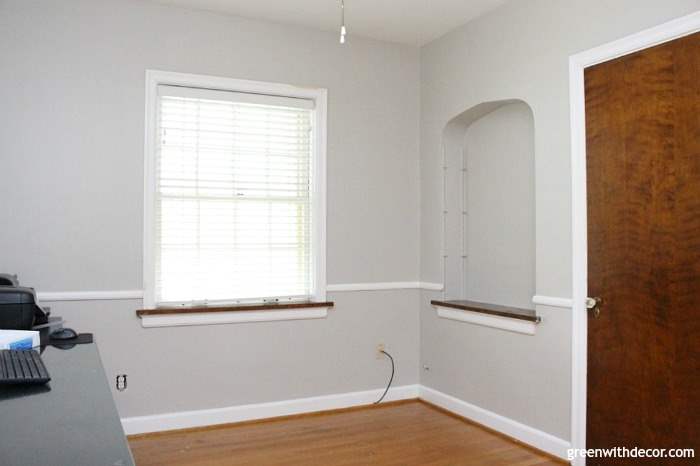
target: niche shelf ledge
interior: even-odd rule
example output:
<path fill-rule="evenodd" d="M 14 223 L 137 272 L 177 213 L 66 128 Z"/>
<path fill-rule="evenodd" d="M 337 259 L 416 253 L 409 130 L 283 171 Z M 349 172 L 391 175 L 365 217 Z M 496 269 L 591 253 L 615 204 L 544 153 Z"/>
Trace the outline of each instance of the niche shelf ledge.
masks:
<path fill-rule="evenodd" d="M 537 324 L 541 323 L 541 317 L 533 310 L 465 300 L 450 300 L 446 301 L 436 300 L 431 300 L 431 305 L 436 307 L 438 316 L 442 318 L 480 325 L 523 334 L 531 335 L 535 334 Z"/>
<path fill-rule="evenodd" d="M 263 303 L 240 305 L 189 307 L 142 309 L 135 312 L 141 320 L 142 328 L 225 324 L 276 321 L 325 318 L 328 314 L 328 310 L 334 307 L 334 302 L 294 302 L 290 303 L 268 304 Z"/>

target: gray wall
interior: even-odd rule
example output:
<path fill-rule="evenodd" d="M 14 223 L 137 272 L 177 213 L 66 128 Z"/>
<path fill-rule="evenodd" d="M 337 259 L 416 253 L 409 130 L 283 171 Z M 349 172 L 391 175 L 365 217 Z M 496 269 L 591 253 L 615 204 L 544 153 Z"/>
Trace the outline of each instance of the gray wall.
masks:
<path fill-rule="evenodd" d="M 418 275 L 419 227 L 418 144 L 419 112 L 419 50 L 355 37 L 343 48 L 332 34 L 128 0 L 0 0 L 0 154 L 0 269 L 19 274 L 22 282 L 43 291 L 70 291 L 140 289 L 142 285 L 144 78 L 148 68 L 329 88 L 328 148 L 328 283 L 416 280 Z M 130 375 L 128 391 L 115 394 L 121 416 L 127 416 L 267 401 L 383 387 L 390 367 L 374 355 L 376 344 L 383 341 L 398 360 L 397 385 L 418 382 L 418 291 L 334 293 L 337 307 L 326 320 L 143 330 L 134 314 L 140 301 L 57 303 L 52 308 L 79 331 L 95 331 L 108 376 L 124 371 Z M 224 375 L 210 375 L 223 363 Z M 198 362 L 201 355 L 213 356 L 205 362 Z"/>
<path fill-rule="evenodd" d="M 489 103 L 471 108 L 450 121 L 443 132 L 444 164 L 444 241 L 445 247 L 444 270 L 445 298 L 450 299 L 462 299 L 528 308 L 532 307 L 531 299 L 535 290 L 535 269 L 534 134 L 532 112 L 525 102 L 515 101 Z"/>
<path fill-rule="evenodd" d="M 141 302 L 106 302 L 54 303 L 51 308 L 77 329 L 95 332 L 103 364 L 112 382 L 114 373 L 128 373 L 129 390 L 114 393 L 121 417 L 231 406 L 381 388 L 385 386 L 390 373 L 390 364 L 386 359 L 376 360 L 375 353 L 377 343 L 385 342 L 396 363 L 395 386 L 417 383 L 419 354 L 417 305 L 419 290 L 329 294 L 336 306 L 326 319 L 165 328 L 142 328 L 134 312 Z"/>
<path fill-rule="evenodd" d="M 354 38 L 340 48 L 336 35 L 129 0 L 0 0 L 0 199 L 0 265 L 42 291 L 139 289 L 141 285 L 144 69 L 153 68 L 329 88 L 328 203 L 328 282 L 443 281 L 440 255 L 442 186 L 441 135 L 448 120 L 479 103 L 520 98 L 533 109 L 535 130 L 536 287 L 538 294 L 569 297 L 571 280 L 568 91 L 568 55 L 699 9 L 699 0 L 638 0 L 514 1 L 420 49 Z M 535 336 L 526 336 L 437 318 L 428 301 L 440 293 L 411 291 L 331 293 L 338 306 L 323 320 L 143 330 L 134 314 L 138 301 L 56 303 L 53 308 L 79 330 L 96 332 L 108 376 L 127 371 L 131 388 L 115 395 L 122 417 L 284 399 L 382 387 L 389 367 L 374 358 L 374 345 L 383 341 L 398 360 L 397 385 L 418 382 L 420 361 L 431 367 L 419 375 L 424 384 L 563 438 L 569 438 L 570 315 L 566 309 L 539 308 L 544 320 Z M 227 366 L 224 375 L 210 375 L 222 362 Z M 188 365 L 188 378 L 177 375 Z"/>
<path fill-rule="evenodd" d="M 480 118 L 467 128 L 464 143 L 464 153 L 466 172 L 466 184 L 464 192 L 466 209 L 466 248 L 465 299 L 528 308 L 533 308 L 531 299 L 535 291 L 534 180 L 534 133 L 532 113 L 525 103 L 510 103 Z"/>
<path fill-rule="evenodd" d="M 570 298 L 571 289 L 570 174 L 568 83 L 568 56 L 700 9 L 698 0 L 640 1 L 571 0 L 567 1 L 533 0 L 511 2 L 423 47 L 421 53 L 421 280 L 433 282 L 442 282 L 442 263 L 440 255 L 442 187 L 441 138 L 444 127 L 454 116 L 483 102 L 517 99 L 525 101 L 533 110 L 535 132 L 536 286 L 537 294 Z M 570 310 L 540 307 L 544 320 L 535 336 L 525 336 L 438 319 L 427 300 L 438 294 L 424 292 L 422 299 L 421 330 L 421 359 L 432 369 L 421 374 L 422 383 L 482 407 L 510 417 L 565 439 L 569 439 L 570 347 Z"/>

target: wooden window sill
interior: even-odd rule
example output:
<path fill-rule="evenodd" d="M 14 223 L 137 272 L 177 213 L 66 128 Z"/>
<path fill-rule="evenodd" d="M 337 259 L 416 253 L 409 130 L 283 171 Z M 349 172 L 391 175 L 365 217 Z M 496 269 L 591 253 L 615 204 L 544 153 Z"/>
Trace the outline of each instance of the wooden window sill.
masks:
<path fill-rule="evenodd" d="M 141 319 L 142 327 L 161 327 L 221 324 L 310 319 L 326 318 L 328 309 L 334 306 L 334 302 L 293 302 L 295 303 L 230 305 L 224 306 L 181 307 L 146 309 L 137 310 L 136 314 Z"/>
<path fill-rule="evenodd" d="M 438 316 L 444 318 L 520 333 L 534 335 L 537 325 L 541 320 L 540 316 L 537 316 L 534 310 L 463 300 L 452 300 L 446 301 L 432 300 L 431 304 L 437 308 Z"/>

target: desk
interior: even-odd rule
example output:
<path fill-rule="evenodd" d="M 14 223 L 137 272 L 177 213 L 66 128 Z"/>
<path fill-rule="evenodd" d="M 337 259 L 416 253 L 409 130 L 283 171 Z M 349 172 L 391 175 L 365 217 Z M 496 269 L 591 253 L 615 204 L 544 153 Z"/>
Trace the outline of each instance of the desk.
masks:
<path fill-rule="evenodd" d="M 46 346 L 42 353 L 42 359 L 52 379 L 48 384 L 41 386 L 0 386 L 0 463 L 9 466 L 133 466 L 134 464 L 95 344 L 83 344 L 65 350 Z"/>

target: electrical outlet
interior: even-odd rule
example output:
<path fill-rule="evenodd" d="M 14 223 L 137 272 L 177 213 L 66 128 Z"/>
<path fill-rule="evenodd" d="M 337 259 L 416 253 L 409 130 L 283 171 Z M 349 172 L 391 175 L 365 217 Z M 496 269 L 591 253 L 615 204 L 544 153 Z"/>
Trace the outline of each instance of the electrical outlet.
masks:
<path fill-rule="evenodd" d="M 382 351 L 385 351 L 385 344 L 383 343 L 378 343 L 376 349 L 376 359 L 382 359 L 384 355 L 383 355 Z"/>
<path fill-rule="evenodd" d="M 120 374 L 116 375 L 116 390 L 122 392 L 126 390 L 128 385 L 127 382 L 127 375 L 125 374 Z"/>

